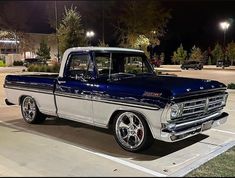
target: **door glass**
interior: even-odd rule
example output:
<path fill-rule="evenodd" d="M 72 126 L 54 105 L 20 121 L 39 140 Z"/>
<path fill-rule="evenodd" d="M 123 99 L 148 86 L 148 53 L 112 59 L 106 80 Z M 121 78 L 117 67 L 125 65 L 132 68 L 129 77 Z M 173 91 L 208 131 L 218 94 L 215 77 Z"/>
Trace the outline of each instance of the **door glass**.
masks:
<path fill-rule="evenodd" d="M 91 62 L 88 54 L 72 54 L 70 58 L 68 63 L 67 70 L 67 74 L 69 78 L 73 78 L 77 79 L 81 78 L 85 78 L 91 75 L 93 70 L 93 66 Z"/>
<path fill-rule="evenodd" d="M 96 53 L 95 55 L 95 59 L 98 76 L 101 77 L 120 76 L 120 75 L 125 76 L 131 77 L 138 75 L 153 74 L 153 70 L 150 67 L 150 65 L 147 65 L 147 61 L 146 57 L 141 54 L 129 53 L 131 54 L 125 53 Z"/>

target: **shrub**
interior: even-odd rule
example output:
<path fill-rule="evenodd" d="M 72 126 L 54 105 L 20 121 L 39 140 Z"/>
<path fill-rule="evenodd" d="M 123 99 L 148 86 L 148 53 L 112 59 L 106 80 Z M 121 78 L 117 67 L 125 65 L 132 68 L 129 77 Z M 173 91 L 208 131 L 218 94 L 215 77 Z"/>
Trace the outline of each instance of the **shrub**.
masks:
<path fill-rule="evenodd" d="M 13 64 L 13 66 L 23 66 L 23 61 L 14 61 Z"/>
<path fill-rule="evenodd" d="M 30 65 L 27 70 L 29 72 L 33 72 L 34 70 L 34 65 Z"/>
<path fill-rule="evenodd" d="M 50 72 L 48 73 L 53 72 L 52 67 L 47 67 L 45 72 Z"/>
<path fill-rule="evenodd" d="M 53 64 L 52 66 L 42 65 L 30 65 L 28 68 L 28 72 L 46 72 L 57 73 L 59 72 L 60 66 L 59 64 Z"/>
<path fill-rule="evenodd" d="M 40 66 L 35 65 L 33 69 L 35 70 L 32 72 L 40 72 L 39 68 L 40 70 Z"/>
<path fill-rule="evenodd" d="M 52 72 L 57 73 L 59 73 L 60 68 L 60 64 L 58 63 L 54 63 L 56 64 L 53 64 L 52 68 Z"/>
<path fill-rule="evenodd" d="M 46 72 L 48 67 L 50 66 L 42 65 L 39 67 L 39 71 L 42 72 Z"/>
<path fill-rule="evenodd" d="M 228 89 L 235 89 L 235 83 L 231 83 L 229 84 L 228 85 Z"/>

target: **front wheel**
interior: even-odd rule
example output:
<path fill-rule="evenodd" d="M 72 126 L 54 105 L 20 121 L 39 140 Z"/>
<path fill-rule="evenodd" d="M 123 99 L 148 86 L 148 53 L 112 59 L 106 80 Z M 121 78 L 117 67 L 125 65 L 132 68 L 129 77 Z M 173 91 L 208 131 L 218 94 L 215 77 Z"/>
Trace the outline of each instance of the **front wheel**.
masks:
<path fill-rule="evenodd" d="M 42 123 L 44 120 L 45 122 L 46 116 L 40 112 L 37 106 L 35 101 L 32 97 L 28 96 L 24 98 L 21 104 L 21 111 L 23 118 L 26 122 L 31 124 Z"/>
<path fill-rule="evenodd" d="M 121 113 L 120 113 L 116 116 L 113 127 L 114 135 L 116 140 L 121 147 L 126 150 L 132 152 L 138 152 L 143 150 L 149 147 L 152 143 L 154 139 L 153 138 L 149 128 L 146 122 L 141 115 L 133 112 L 126 111 Z"/>

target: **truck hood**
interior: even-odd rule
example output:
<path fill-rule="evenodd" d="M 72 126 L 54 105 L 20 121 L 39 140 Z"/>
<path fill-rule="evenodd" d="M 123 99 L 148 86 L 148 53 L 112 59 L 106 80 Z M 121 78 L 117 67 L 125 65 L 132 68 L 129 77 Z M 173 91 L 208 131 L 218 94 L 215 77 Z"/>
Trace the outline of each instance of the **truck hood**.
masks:
<path fill-rule="evenodd" d="M 128 78 L 113 82 L 121 86 L 129 88 L 133 88 L 130 90 L 140 91 L 136 93 L 136 94 L 142 91 L 142 95 L 144 91 L 145 92 L 149 92 L 151 94 L 157 93 L 156 94 L 161 94 L 161 97 L 168 98 L 175 98 L 203 92 L 207 92 L 211 90 L 219 89 L 223 88 L 224 90 L 227 86 L 217 81 L 204 79 L 199 79 L 189 78 L 170 76 L 143 76 L 145 77 L 140 77 Z"/>

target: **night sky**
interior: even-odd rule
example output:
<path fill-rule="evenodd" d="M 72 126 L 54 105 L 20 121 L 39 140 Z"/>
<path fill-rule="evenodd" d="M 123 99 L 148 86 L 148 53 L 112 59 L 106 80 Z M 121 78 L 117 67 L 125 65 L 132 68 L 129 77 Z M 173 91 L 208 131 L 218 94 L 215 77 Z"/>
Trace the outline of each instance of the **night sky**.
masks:
<path fill-rule="evenodd" d="M 167 31 L 165 35 L 161 40 L 161 43 L 159 47 L 159 54 L 162 50 L 169 58 L 174 50 L 182 43 L 187 50 L 190 50 L 194 44 L 204 50 L 206 50 L 209 46 L 213 48 L 216 42 L 223 43 L 223 32 L 219 27 L 219 22 L 230 17 L 230 20 L 235 19 L 235 1 L 210 1 L 206 0 L 202 1 L 183 0 L 161 0 L 162 4 L 165 8 L 171 9 L 171 18 L 167 26 Z M 13 12 L 13 15 L 20 16 L 23 10 L 27 17 L 28 16 L 26 24 L 28 25 L 25 31 L 39 33 L 49 33 L 53 32 L 47 20 L 46 9 L 47 4 L 51 3 L 54 4 L 53 1 L 10 1 L 11 2 L 16 5 L 18 10 L 10 10 L 14 9 L 14 5 L 9 6 L 8 10 L 9 14 Z M 96 37 L 95 42 L 102 38 L 101 26 L 98 19 L 97 19 L 100 2 L 94 0 L 92 1 L 57 1 L 57 7 L 59 12 L 62 12 L 65 4 L 68 8 L 72 4 L 78 6 L 78 9 L 82 16 L 84 25 L 92 29 L 96 32 Z M 111 46 L 115 46 L 115 36 L 113 36 L 113 29 L 110 21 L 106 19 L 105 24 L 105 39 Z M 226 41 L 229 42 L 233 40 L 235 41 L 235 21 L 226 32 Z M 4 7 L 9 1 L 0 1 L 0 13 Z M 55 10 L 51 8 L 51 12 Z M 103 2 L 108 3 L 108 0 Z M 117 2 L 122 3 L 122 0 Z"/>

